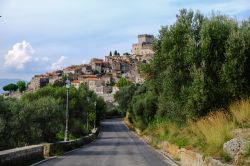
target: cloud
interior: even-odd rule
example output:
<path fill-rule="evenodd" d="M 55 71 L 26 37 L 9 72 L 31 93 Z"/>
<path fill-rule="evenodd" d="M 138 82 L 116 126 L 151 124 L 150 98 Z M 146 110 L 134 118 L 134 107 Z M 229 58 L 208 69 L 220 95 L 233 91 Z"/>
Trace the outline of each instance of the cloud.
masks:
<path fill-rule="evenodd" d="M 62 67 L 62 65 L 67 58 L 68 57 L 62 56 L 56 61 L 56 62 L 51 64 L 50 69 L 53 70 L 61 69 Z"/>
<path fill-rule="evenodd" d="M 23 41 L 24 42 L 14 44 L 11 51 L 10 49 L 8 52 L 9 53 L 5 55 L 5 59 L 4 66 L 7 67 L 15 68 L 19 70 L 23 69 L 27 63 L 31 61 L 32 59 L 32 53 L 33 55 L 35 51 L 34 50 L 30 44 L 29 42 Z"/>
<path fill-rule="evenodd" d="M 59 59 L 54 62 L 46 56 L 37 56 L 37 54 L 34 50 L 30 43 L 26 41 L 22 41 L 24 42 L 17 43 L 13 45 L 12 49 L 8 51 L 4 58 L 4 67 L 3 69 L 8 72 L 14 73 L 24 73 L 28 74 L 35 73 L 41 73 L 46 72 L 50 70 L 54 70 L 61 69 L 64 62 L 66 58 L 65 56 L 61 56 Z"/>

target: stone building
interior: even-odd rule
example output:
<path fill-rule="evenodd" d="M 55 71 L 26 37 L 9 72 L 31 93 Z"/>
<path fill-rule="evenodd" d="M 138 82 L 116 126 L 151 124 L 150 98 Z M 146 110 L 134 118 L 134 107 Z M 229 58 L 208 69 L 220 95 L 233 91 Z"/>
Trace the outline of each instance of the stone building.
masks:
<path fill-rule="evenodd" d="M 78 75 L 82 74 L 82 70 L 81 66 L 75 65 L 73 65 L 68 67 L 64 69 L 63 68 L 63 73 L 66 75 L 71 74 Z"/>
<path fill-rule="evenodd" d="M 92 58 L 90 63 L 91 65 L 92 71 L 95 71 L 93 72 L 98 71 L 100 74 L 102 71 L 102 69 L 103 59 Z"/>
<path fill-rule="evenodd" d="M 112 80 L 112 74 L 105 74 L 107 75 L 103 75 L 101 78 L 101 79 L 105 85 L 110 84 L 111 84 Z"/>
<path fill-rule="evenodd" d="M 54 83 L 62 78 L 62 75 L 63 71 L 62 70 L 58 70 L 53 72 L 47 73 L 46 74 L 47 78 L 48 76 L 49 82 L 50 84 L 54 84 Z"/>
<path fill-rule="evenodd" d="M 142 61 L 144 60 L 147 61 L 152 57 L 154 53 L 152 49 L 152 44 L 154 40 L 154 36 L 153 35 L 143 34 L 142 35 L 138 35 L 138 43 L 133 44 L 132 47 L 131 54 L 132 52 L 132 57 L 135 59 L 140 58 L 137 60 Z"/>
<path fill-rule="evenodd" d="M 41 88 L 45 86 L 49 83 L 49 78 L 45 75 L 35 75 L 32 79 L 30 83 L 28 85 L 28 90 L 36 90 Z"/>
<path fill-rule="evenodd" d="M 83 74 L 87 74 L 88 75 L 93 74 L 92 70 L 91 65 L 85 64 L 83 65 L 82 66 L 82 72 Z"/>
<path fill-rule="evenodd" d="M 80 81 L 78 80 L 73 80 L 71 83 L 71 85 L 75 87 L 77 90 L 80 86 Z"/>

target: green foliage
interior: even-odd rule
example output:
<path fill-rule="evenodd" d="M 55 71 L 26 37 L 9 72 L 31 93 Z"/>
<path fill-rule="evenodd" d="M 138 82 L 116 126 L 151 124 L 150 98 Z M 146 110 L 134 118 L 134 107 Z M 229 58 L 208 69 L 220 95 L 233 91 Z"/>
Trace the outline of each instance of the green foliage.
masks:
<path fill-rule="evenodd" d="M 202 118 L 215 110 L 222 109 L 223 111 L 227 110 L 230 102 L 249 96 L 250 92 L 250 27 L 250 20 L 240 22 L 227 16 L 217 14 L 213 14 L 209 17 L 205 17 L 199 12 L 189 11 L 183 8 L 177 16 L 176 22 L 172 25 L 163 27 L 159 32 L 159 36 L 155 41 L 153 46 L 155 54 L 149 62 L 140 66 L 140 71 L 145 79 L 144 85 L 136 86 L 122 86 L 117 94 L 115 98 L 119 105 L 119 109 L 123 111 L 123 113 L 128 112 L 128 117 L 129 121 L 138 128 L 145 131 L 150 130 L 149 133 L 153 132 L 150 128 L 155 125 L 159 124 L 159 130 L 154 129 L 158 133 L 154 136 L 160 139 L 166 139 L 182 147 L 188 143 L 198 147 L 202 147 L 209 153 L 213 153 L 218 150 L 229 137 L 230 132 L 234 126 L 233 122 L 226 116 L 229 114 L 211 114 L 208 119 Z M 186 120 L 195 120 L 198 124 L 188 127 L 192 128 L 193 132 L 188 134 L 180 134 L 179 130 L 179 126 L 184 127 L 188 125 Z M 237 111 L 238 107 L 236 107 L 232 115 L 237 116 L 237 121 L 245 122 L 248 117 L 248 111 Z M 248 106 L 245 102 L 241 107 L 247 110 Z M 160 117 L 163 118 L 166 125 L 162 124 Z M 194 133 L 194 140 L 188 137 Z M 208 149 L 205 148 L 206 144 Z"/>
<path fill-rule="evenodd" d="M 114 96 L 115 100 L 118 102 L 120 111 L 123 115 L 125 115 L 129 107 L 129 103 L 131 102 L 133 95 L 136 89 L 136 87 L 133 83 L 132 85 L 128 86 L 125 87 L 120 89 Z"/>
<path fill-rule="evenodd" d="M 4 92 L 5 91 L 10 91 L 8 92 L 15 91 L 18 89 L 18 86 L 15 84 L 11 83 L 3 87 Z"/>
<path fill-rule="evenodd" d="M 26 82 L 24 81 L 19 81 L 15 84 L 18 86 L 19 92 L 22 92 L 26 90 Z"/>
<path fill-rule="evenodd" d="M 54 142 L 64 139 L 65 121 L 66 88 L 64 87 L 53 86 L 49 85 L 32 93 L 25 93 L 20 100 L 12 99 L 13 98 L 4 99 L 0 96 L 0 147 L 4 147 L 6 148 L 19 146 L 23 146 L 26 144 L 33 144 L 43 142 Z M 103 99 L 97 96 L 93 92 L 88 90 L 83 84 L 77 89 L 71 87 L 69 91 L 69 138 L 77 138 L 86 135 L 88 132 L 86 125 L 87 119 L 92 129 L 95 121 L 98 125 L 101 118 L 106 110 L 106 105 Z M 86 99 L 90 97 L 90 101 Z M 96 102 L 96 108 L 94 107 Z M 97 115 L 94 115 L 96 111 Z"/>
<path fill-rule="evenodd" d="M 120 79 L 119 80 L 116 84 L 118 88 L 123 88 L 121 87 L 127 86 L 131 84 L 132 84 L 132 82 L 123 77 Z"/>
<path fill-rule="evenodd" d="M 246 156 L 250 156 L 250 144 L 248 143 L 245 148 L 244 150 L 245 150 L 244 156 L 245 155 Z"/>
<path fill-rule="evenodd" d="M 187 118 L 196 118 L 205 115 L 216 108 L 225 107 L 233 100 L 249 95 L 250 90 L 249 85 L 250 79 L 249 72 L 249 48 L 250 46 L 249 41 L 250 37 L 249 20 L 245 21 L 240 24 L 237 21 L 226 16 L 213 14 L 211 17 L 205 17 L 198 12 L 188 11 L 183 8 L 177 16 L 177 20 L 173 25 L 164 27 L 160 30 L 160 34 L 154 45 L 155 57 L 147 64 L 143 64 L 140 69 L 146 79 L 147 88 L 157 95 L 157 114 L 161 116 L 165 116 L 181 124 L 185 122 Z"/>
<path fill-rule="evenodd" d="M 232 157 L 227 153 L 223 153 L 221 154 L 221 158 L 222 158 L 224 162 L 228 162 L 232 161 Z"/>

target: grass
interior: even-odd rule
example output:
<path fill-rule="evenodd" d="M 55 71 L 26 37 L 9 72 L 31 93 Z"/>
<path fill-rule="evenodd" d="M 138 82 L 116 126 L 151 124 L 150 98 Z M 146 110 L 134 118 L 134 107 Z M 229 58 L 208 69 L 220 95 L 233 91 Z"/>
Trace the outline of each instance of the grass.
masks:
<path fill-rule="evenodd" d="M 216 153 L 220 149 L 221 149 L 225 141 L 229 140 L 231 137 L 231 132 L 234 127 L 234 123 L 230 120 L 230 118 L 226 113 L 222 112 L 216 112 L 196 121 L 189 121 L 188 126 L 192 132 L 195 136 L 202 140 L 205 140 L 207 149 L 204 151 L 210 154 Z"/>
<path fill-rule="evenodd" d="M 235 102 L 234 103 L 230 105 L 230 111 L 233 116 L 234 121 L 239 125 L 241 126 L 239 127 L 250 127 L 250 97 L 249 99 L 245 99 Z"/>
<path fill-rule="evenodd" d="M 248 144 L 247 144 L 245 148 L 245 153 L 243 154 L 247 157 L 249 157 L 250 155 L 250 143 Z"/>
<path fill-rule="evenodd" d="M 175 155 L 173 159 L 176 161 L 180 161 L 181 160 L 179 156 L 177 154 L 176 157 Z"/>
<path fill-rule="evenodd" d="M 180 148 L 192 149 L 206 154 L 204 157 L 209 156 L 213 156 L 219 158 L 225 162 L 229 162 L 233 160 L 229 155 L 223 152 L 223 144 L 232 138 L 232 131 L 237 128 L 245 128 L 250 127 L 250 98 L 232 103 L 227 111 L 219 111 L 211 113 L 208 115 L 195 121 L 190 121 L 185 125 L 180 126 L 175 123 L 163 118 L 156 118 L 143 132 L 143 134 L 152 136 L 154 144 L 160 142 L 164 141 L 168 141 L 176 145 Z M 250 143 L 245 150 L 245 156 L 248 157 L 250 156 Z M 176 160 L 179 159 L 175 156 Z"/>
<path fill-rule="evenodd" d="M 221 156 L 223 161 L 228 163 L 228 162 L 232 161 L 232 159 L 230 155 L 226 153 L 222 153 Z"/>

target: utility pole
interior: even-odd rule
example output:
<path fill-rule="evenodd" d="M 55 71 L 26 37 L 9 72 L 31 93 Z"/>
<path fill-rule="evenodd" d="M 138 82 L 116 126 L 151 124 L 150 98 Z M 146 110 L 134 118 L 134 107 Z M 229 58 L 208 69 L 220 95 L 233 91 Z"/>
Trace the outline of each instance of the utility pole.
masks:
<path fill-rule="evenodd" d="M 96 128 L 96 124 L 97 116 L 96 104 L 96 100 L 94 103 L 95 110 L 95 114 L 94 125 L 94 130 Z"/>
<path fill-rule="evenodd" d="M 86 117 L 87 125 L 86 123 L 87 127 L 87 131 L 89 131 L 89 127 L 88 118 L 88 109 L 86 112 Z M 87 97 L 88 104 L 89 106 L 90 99 L 91 98 Z"/>
<path fill-rule="evenodd" d="M 66 83 L 66 92 L 67 90 L 66 94 L 67 92 L 66 106 L 66 115 L 65 130 L 64 141 L 66 142 L 68 138 L 68 120 L 69 116 L 68 103 L 68 99 L 70 84 L 70 80 L 69 82 L 68 77 L 67 75 L 67 79 L 65 83 Z"/>

